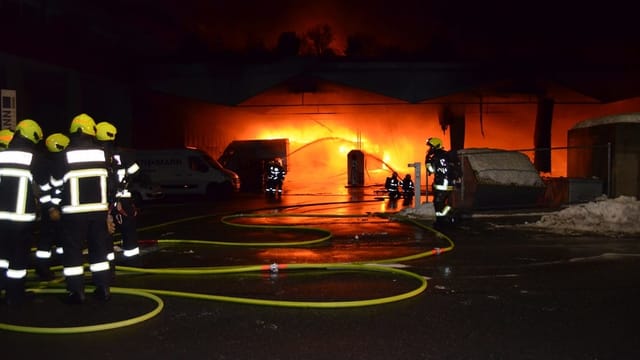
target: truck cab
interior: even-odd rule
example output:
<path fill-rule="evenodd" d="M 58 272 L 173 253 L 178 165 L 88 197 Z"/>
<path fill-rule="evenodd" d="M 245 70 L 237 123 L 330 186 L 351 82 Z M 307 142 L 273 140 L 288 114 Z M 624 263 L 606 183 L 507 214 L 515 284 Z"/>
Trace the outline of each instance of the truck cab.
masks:
<path fill-rule="evenodd" d="M 280 157 L 285 171 L 288 171 L 287 160 L 288 160 L 289 140 L 285 138 L 278 139 L 262 139 L 236 140 L 229 143 L 223 153 L 218 160 L 224 167 L 233 171 L 241 176 L 242 182 L 241 190 L 245 192 L 259 192 L 263 191 L 264 185 L 263 180 L 264 170 L 267 162 Z"/>

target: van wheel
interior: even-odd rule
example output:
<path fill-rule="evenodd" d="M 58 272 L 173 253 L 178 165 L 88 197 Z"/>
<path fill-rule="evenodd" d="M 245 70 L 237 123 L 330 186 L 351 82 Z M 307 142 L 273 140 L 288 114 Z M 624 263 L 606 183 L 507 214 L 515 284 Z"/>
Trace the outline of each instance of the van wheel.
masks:
<path fill-rule="evenodd" d="M 218 197 L 218 186 L 215 184 L 210 184 L 207 186 L 206 193 L 206 198 L 209 200 L 216 200 Z"/>
<path fill-rule="evenodd" d="M 220 184 L 211 183 L 207 187 L 207 191 L 206 195 L 209 200 L 222 200 L 230 198 L 233 191 L 233 188 L 231 184 L 227 182 Z"/>
<path fill-rule="evenodd" d="M 229 182 L 225 182 L 221 184 L 220 185 L 220 194 L 221 198 L 225 199 L 229 199 L 232 197 L 233 191 L 233 185 Z"/>
<path fill-rule="evenodd" d="M 132 193 L 132 199 L 134 203 L 135 204 L 139 205 L 142 204 L 142 197 L 140 193 L 136 191 Z"/>

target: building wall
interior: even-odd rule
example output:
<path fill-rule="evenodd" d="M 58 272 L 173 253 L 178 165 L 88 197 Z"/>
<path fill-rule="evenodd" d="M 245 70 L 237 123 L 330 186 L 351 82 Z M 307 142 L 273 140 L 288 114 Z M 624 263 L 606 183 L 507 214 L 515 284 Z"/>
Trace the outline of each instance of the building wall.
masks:
<path fill-rule="evenodd" d="M 155 126 L 155 140 L 163 138 L 162 132 L 168 137 L 161 141 L 176 142 L 182 131 L 184 145 L 200 147 L 217 158 L 228 144 L 233 140 L 287 138 L 291 141 L 291 180 L 303 169 L 311 168 L 337 180 L 342 187 L 347 183 L 344 165 L 349 150 L 360 148 L 384 161 L 368 158 L 367 185 L 376 182 L 390 167 L 402 174 L 411 170 L 406 168 L 407 163 L 424 160 L 426 138 L 433 136 L 442 137 L 446 148 L 450 147 L 449 130 L 443 131 L 438 121 L 440 103 L 409 104 L 346 86 L 319 83 L 316 92 L 307 94 L 293 93 L 284 86 L 274 88 L 237 106 L 216 105 L 164 95 L 154 95 L 154 121 L 165 119 L 162 126 Z M 465 148 L 533 149 L 537 104 L 533 102 L 506 104 L 489 102 L 481 106 L 470 104 L 465 105 Z M 555 104 L 551 131 L 552 171 L 542 175 L 550 177 L 567 177 L 567 132 L 575 124 L 585 119 L 613 113 L 628 112 L 640 106 L 640 98 L 609 104 Z M 533 160 L 533 152 L 522 151 Z M 153 137 L 144 141 L 154 141 Z"/>
<path fill-rule="evenodd" d="M 288 138 L 291 142 L 290 150 L 293 155 L 292 172 L 298 166 L 310 166 L 318 170 L 330 168 L 329 176 L 346 176 L 344 165 L 347 153 L 355 148 L 368 152 L 369 182 L 385 176 L 390 169 L 403 173 L 408 172 L 407 163 L 424 161 L 425 139 L 432 136 L 441 137 L 446 147 L 450 148 L 449 130 L 439 124 L 439 114 L 444 100 L 438 100 L 410 103 L 383 95 L 327 81 L 317 81 L 311 90 L 297 88 L 288 83 L 275 86 L 235 106 L 219 105 L 152 91 L 103 77 L 0 53 L 0 88 L 17 89 L 18 119 L 31 117 L 40 122 L 45 133 L 66 132 L 71 118 L 82 111 L 92 115 L 97 121 L 112 121 L 119 129 L 118 138 L 120 145 L 142 148 L 189 146 L 200 147 L 217 158 L 231 140 L 266 138 Z M 479 103 L 466 101 L 460 105 L 464 110 L 464 146 L 510 149 L 533 149 L 537 102 L 485 97 Z M 551 128 L 551 147 L 569 146 L 567 135 L 570 128 L 579 121 L 599 116 L 636 111 L 640 106 L 640 97 L 608 104 L 555 102 Z M 629 193 L 637 192 L 637 166 L 617 166 L 620 175 L 617 179 L 632 179 L 610 185 Z M 552 150 L 550 176 L 567 176 L 567 150 Z M 633 164 L 637 159 L 632 150 L 615 152 L 616 163 Z M 624 131 L 619 138 L 631 134 Z M 533 152 L 527 154 L 533 159 Z"/>
<path fill-rule="evenodd" d="M 614 153 L 613 157 L 614 163 L 613 174 L 614 184 L 613 191 L 616 196 L 621 195 L 634 196 L 640 199 L 640 142 L 637 140 L 640 139 L 640 123 L 636 124 L 631 124 L 627 123 L 616 126 L 616 135 L 614 145 Z"/>
<path fill-rule="evenodd" d="M 85 112 L 93 117 L 97 121 L 109 121 L 118 127 L 118 143 L 124 146 L 130 146 L 132 141 L 132 104 L 131 93 L 127 85 L 95 76 L 80 73 L 73 70 L 0 53 L 0 88 L 16 90 L 17 106 L 17 120 L 28 118 L 35 120 L 42 126 L 45 136 L 57 132 L 68 132 L 70 122 L 75 115 Z"/>

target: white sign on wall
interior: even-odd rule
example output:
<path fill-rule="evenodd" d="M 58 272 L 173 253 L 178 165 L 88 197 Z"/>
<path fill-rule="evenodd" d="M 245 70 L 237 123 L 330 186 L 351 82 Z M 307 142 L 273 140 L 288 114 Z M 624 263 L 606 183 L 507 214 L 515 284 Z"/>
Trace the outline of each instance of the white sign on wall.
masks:
<path fill-rule="evenodd" d="M 1 129 L 15 129 L 17 117 L 16 90 L 2 89 L 0 91 L 0 113 Z"/>

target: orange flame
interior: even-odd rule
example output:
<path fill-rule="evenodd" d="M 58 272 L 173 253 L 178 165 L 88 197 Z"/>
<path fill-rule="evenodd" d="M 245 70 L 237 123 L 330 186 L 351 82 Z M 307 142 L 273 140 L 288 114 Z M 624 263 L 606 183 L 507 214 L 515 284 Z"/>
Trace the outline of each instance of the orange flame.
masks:
<path fill-rule="evenodd" d="M 354 149 L 360 149 L 366 154 L 365 185 L 381 185 L 391 171 L 397 171 L 401 177 L 408 173 L 414 177 L 414 169 L 407 166 L 410 162 L 424 163 L 425 139 L 432 136 L 440 137 L 447 149 L 450 145 L 448 132 L 443 132 L 438 121 L 438 104 L 415 104 L 391 103 L 387 105 L 368 105 L 310 106 L 306 105 L 284 106 L 231 107 L 201 104 L 190 109 L 185 116 L 185 145 L 200 147 L 217 159 L 231 140 L 288 138 L 290 143 L 288 163 L 289 167 L 285 187 L 291 190 L 333 193 L 346 193 L 347 177 L 347 154 Z M 536 104 L 492 106 L 481 115 L 476 111 L 467 109 L 466 122 L 465 148 L 530 149 L 534 147 L 533 136 L 535 126 Z M 638 101 L 629 100 L 624 102 L 587 107 L 576 105 L 555 105 L 552 134 L 552 147 L 566 147 L 568 130 L 579 121 L 612 113 L 631 112 Z M 566 150 L 552 151 L 552 176 L 566 176 Z M 422 186 L 426 185 L 424 165 L 422 171 Z M 534 153 L 525 153 L 532 158 Z"/>

